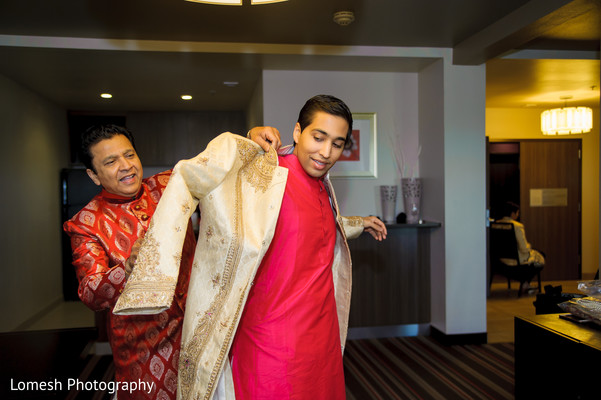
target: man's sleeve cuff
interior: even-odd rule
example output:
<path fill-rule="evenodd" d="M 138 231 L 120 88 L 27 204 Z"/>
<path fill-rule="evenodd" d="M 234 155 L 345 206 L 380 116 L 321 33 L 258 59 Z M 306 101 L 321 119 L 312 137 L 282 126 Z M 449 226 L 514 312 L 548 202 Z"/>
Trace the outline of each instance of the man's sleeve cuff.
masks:
<path fill-rule="evenodd" d="M 127 285 L 125 290 L 120 296 L 112 312 L 117 315 L 138 315 L 157 314 L 170 308 L 172 303 L 175 290 L 175 284 L 167 283 L 162 285 L 156 282 L 140 282 L 135 284 Z"/>
<path fill-rule="evenodd" d="M 354 216 L 352 217 L 341 217 L 342 225 L 346 235 L 347 239 L 354 239 L 361 235 L 364 229 L 364 225 L 363 218 L 359 216 Z"/>

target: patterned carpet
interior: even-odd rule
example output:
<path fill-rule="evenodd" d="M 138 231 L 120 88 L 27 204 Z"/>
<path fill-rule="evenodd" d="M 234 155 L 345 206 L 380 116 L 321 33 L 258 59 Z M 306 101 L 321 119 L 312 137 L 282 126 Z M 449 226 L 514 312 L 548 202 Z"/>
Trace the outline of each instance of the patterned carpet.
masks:
<path fill-rule="evenodd" d="M 369 400 L 374 399 L 389 400 L 400 399 L 404 400 L 421 399 L 459 400 L 476 399 L 514 399 L 514 343 L 500 343 L 477 345 L 461 345 L 445 346 L 428 336 L 396 338 L 351 340 L 347 342 L 344 359 L 345 376 L 348 400 Z M 88 360 L 88 364 L 80 376 L 82 380 L 109 381 L 113 379 L 114 369 L 111 356 L 90 356 Z M 111 397 L 104 391 L 71 391 L 65 398 L 71 400 L 107 400 Z"/>
<path fill-rule="evenodd" d="M 514 399 L 514 343 L 501 343 L 477 345 L 463 345 L 445 346 L 428 336 L 379 339 L 368 339 L 348 341 L 345 349 L 344 366 L 348 400 L 391 399 L 439 399 L 443 400 L 460 399 Z"/>

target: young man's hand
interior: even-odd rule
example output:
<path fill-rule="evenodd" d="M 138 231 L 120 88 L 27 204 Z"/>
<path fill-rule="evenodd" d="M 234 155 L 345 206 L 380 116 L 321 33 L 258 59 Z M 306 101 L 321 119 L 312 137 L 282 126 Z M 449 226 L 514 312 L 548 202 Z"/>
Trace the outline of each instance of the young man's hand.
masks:
<path fill-rule="evenodd" d="M 376 240 L 381 241 L 386 239 L 387 233 L 387 229 L 385 225 L 381 220 L 374 216 L 369 216 L 367 217 L 363 217 L 364 230 L 372 235 Z"/>
<path fill-rule="evenodd" d="M 281 147 L 281 143 L 279 131 L 273 127 L 254 127 L 249 131 L 247 136 L 252 140 L 261 146 L 265 152 L 268 152 L 271 145 L 276 151 Z"/>

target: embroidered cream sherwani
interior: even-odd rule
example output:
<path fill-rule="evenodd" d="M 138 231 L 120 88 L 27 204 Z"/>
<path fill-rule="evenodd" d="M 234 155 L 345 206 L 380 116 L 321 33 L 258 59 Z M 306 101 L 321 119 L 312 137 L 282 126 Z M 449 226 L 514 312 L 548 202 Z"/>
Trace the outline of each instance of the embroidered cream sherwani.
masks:
<path fill-rule="evenodd" d="M 169 307 L 173 298 L 187 223 L 198 204 L 202 213 L 196 252 L 192 270 L 184 319 L 178 381 L 178 397 L 184 399 L 211 399 L 215 393 L 216 398 L 234 398 L 228 354 L 248 294 L 258 267 L 272 240 L 287 179 L 287 169 L 278 166 L 276 151 L 264 153 L 257 144 L 238 135 L 224 133 L 210 142 L 205 151 L 192 159 L 180 161 L 175 168 L 169 183 L 157 207 L 133 272 L 114 309 L 114 313 L 125 314 L 157 313 Z M 333 275 L 341 340 L 342 345 L 346 339 L 351 293 L 351 259 L 346 239 L 357 237 L 363 230 L 362 217 L 341 218 L 330 181 L 326 177 L 325 182 L 333 205 L 338 227 L 333 266 Z"/>

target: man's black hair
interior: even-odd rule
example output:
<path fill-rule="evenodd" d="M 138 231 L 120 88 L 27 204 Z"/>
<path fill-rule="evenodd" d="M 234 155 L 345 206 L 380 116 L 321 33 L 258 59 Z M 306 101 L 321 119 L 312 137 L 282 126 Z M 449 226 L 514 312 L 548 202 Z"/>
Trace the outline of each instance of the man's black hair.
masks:
<path fill-rule="evenodd" d="M 510 217 L 513 212 L 518 212 L 520 209 L 519 205 L 513 202 L 509 201 L 508 201 L 504 204 L 503 209 L 503 216 L 506 217 Z"/>
<path fill-rule="evenodd" d="M 329 114 L 343 118 L 347 122 L 348 126 L 346 141 L 348 142 L 351 136 L 353 123 L 352 113 L 346 104 L 342 100 L 330 95 L 325 95 L 317 95 L 308 100 L 307 101 L 299 113 L 298 122 L 302 131 L 311 124 L 316 113 L 321 111 Z"/>
<path fill-rule="evenodd" d="M 109 139 L 117 135 L 123 135 L 130 141 L 135 151 L 135 144 L 133 135 L 127 128 L 113 124 L 102 124 L 100 125 L 95 125 L 87 129 L 81 136 L 80 157 L 81 160 L 87 168 L 95 172 L 96 172 L 92 164 L 92 160 L 91 147 L 103 140 Z"/>

